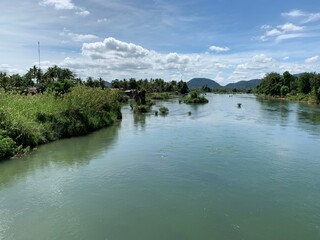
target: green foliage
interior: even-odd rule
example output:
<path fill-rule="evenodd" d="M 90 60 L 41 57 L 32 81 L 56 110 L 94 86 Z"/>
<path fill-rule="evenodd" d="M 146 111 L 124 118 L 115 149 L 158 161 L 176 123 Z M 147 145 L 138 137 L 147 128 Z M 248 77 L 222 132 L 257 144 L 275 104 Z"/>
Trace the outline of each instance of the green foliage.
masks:
<path fill-rule="evenodd" d="M 134 113 L 146 113 L 150 111 L 151 110 L 151 106 L 149 105 L 135 105 L 133 111 L 134 109 Z"/>
<path fill-rule="evenodd" d="M 0 119 L 1 139 L 2 143 L 0 153 L 1 158 L 10 157 L 19 150 L 19 145 L 23 148 L 34 147 L 40 144 L 55 140 L 61 138 L 85 134 L 93 130 L 108 126 L 114 122 L 117 118 L 121 118 L 120 104 L 118 100 L 119 98 L 119 91 L 113 90 L 103 90 L 99 88 L 91 88 L 83 86 L 76 86 L 62 96 L 57 96 L 53 93 L 45 93 L 32 96 L 27 94 L 27 96 L 15 94 L 7 93 L 0 91 Z M 8 148 L 10 150 L 13 154 L 8 154 Z M 11 151 L 14 147 L 15 151 Z M 2 134 L 4 131 L 6 135 Z"/>
<path fill-rule="evenodd" d="M 311 74 L 309 73 L 306 73 L 302 74 L 299 78 L 298 84 L 299 90 L 299 92 L 306 94 L 308 94 L 311 90 L 311 86 L 310 82 Z"/>
<path fill-rule="evenodd" d="M 209 88 L 207 84 L 205 84 L 202 88 L 201 90 L 205 92 L 211 92 L 212 91 L 210 87 Z"/>
<path fill-rule="evenodd" d="M 154 93 L 150 95 L 150 98 L 156 100 L 166 100 L 171 98 L 171 95 L 170 94 L 166 92 L 161 92 L 163 93 Z"/>
<path fill-rule="evenodd" d="M 186 94 L 190 91 L 189 90 L 188 86 L 186 82 L 183 82 L 180 89 L 180 93 L 182 94 Z M 180 82 L 179 83 L 180 85 Z"/>
<path fill-rule="evenodd" d="M 189 92 L 189 96 L 184 99 L 184 103 L 191 104 L 201 104 L 210 102 L 207 100 L 209 99 L 207 99 L 197 91 L 196 90 Z"/>
<path fill-rule="evenodd" d="M 263 79 L 256 89 L 256 93 L 269 96 L 278 97 L 285 97 L 291 100 L 305 101 L 312 102 L 320 102 L 320 90 L 319 92 L 320 84 L 320 74 L 312 73 L 306 73 L 300 74 L 296 76 L 292 75 L 287 71 L 282 74 L 282 76 L 277 73 L 268 73 Z"/>
<path fill-rule="evenodd" d="M 185 94 L 189 92 L 188 87 L 186 82 L 182 81 L 182 80 L 178 82 L 173 80 L 170 82 L 166 82 L 162 79 L 149 79 L 151 80 L 145 79 L 136 80 L 132 78 L 128 80 L 126 79 L 121 80 L 117 79 L 116 79 L 111 82 L 111 86 L 112 88 L 116 88 L 124 90 L 131 90 L 135 89 L 140 90 L 144 89 L 148 93 L 156 93 L 173 92 L 177 92 L 183 94 Z"/>
<path fill-rule="evenodd" d="M 164 115 L 168 114 L 169 110 L 167 107 L 162 106 L 162 107 L 159 108 L 159 110 L 160 114 Z"/>
<path fill-rule="evenodd" d="M 283 86 L 281 86 L 280 90 L 281 96 L 286 96 L 289 92 L 289 87 L 285 85 Z"/>
<path fill-rule="evenodd" d="M 17 149 L 16 144 L 12 138 L 8 137 L 6 132 L 2 130 L 0 130 L 0 160 L 2 159 L 6 159 L 12 157 L 16 153 Z"/>

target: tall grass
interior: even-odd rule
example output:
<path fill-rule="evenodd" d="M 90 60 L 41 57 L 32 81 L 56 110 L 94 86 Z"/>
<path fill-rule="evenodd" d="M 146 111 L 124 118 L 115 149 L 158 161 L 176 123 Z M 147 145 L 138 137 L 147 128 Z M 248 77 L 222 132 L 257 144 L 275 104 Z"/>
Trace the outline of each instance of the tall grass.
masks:
<path fill-rule="evenodd" d="M 96 88 L 91 88 L 83 86 L 75 86 L 70 92 L 58 97 L 50 93 L 24 96 L 16 94 L 5 93 L 2 89 L 0 92 L 0 159 L 8 158 L 27 148 L 32 148 L 40 144 L 56 140 L 62 138 L 86 134 L 94 130 L 111 125 L 116 119 L 121 117 L 120 104 L 118 100 L 119 95 L 118 91 L 112 90 L 104 90 Z"/>

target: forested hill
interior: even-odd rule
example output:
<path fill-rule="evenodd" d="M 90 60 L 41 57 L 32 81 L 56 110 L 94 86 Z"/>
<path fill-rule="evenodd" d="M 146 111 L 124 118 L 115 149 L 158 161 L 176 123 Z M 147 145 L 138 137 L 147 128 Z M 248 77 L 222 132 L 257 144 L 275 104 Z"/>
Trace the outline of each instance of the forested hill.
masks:
<path fill-rule="evenodd" d="M 218 83 L 213 80 L 206 78 L 194 78 L 187 82 L 188 87 L 191 89 L 200 89 L 206 86 L 211 89 L 219 89 L 223 88 L 228 89 L 250 89 L 254 88 L 259 85 L 259 84 L 261 81 L 261 79 L 256 79 L 245 81 L 241 81 L 234 83 L 230 83 L 225 86 L 222 86 Z"/>
<path fill-rule="evenodd" d="M 260 84 L 261 80 L 262 79 L 253 79 L 251 80 L 245 81 L 245 80 L 234 83 L 230 83 L 225 86 L 224 88 L 233 89 L 252 89 L 256 87 Z"/>
<path fill-rule="evenodd" d="M 218 89 L 222 88 L 222 86 L 213 80 L 206 78 L 194 78 L 187 82 L 187 84 L 189 89 L 200 89 L 204 86 L 206 86 L 210 88 L 211 89 Z"/>

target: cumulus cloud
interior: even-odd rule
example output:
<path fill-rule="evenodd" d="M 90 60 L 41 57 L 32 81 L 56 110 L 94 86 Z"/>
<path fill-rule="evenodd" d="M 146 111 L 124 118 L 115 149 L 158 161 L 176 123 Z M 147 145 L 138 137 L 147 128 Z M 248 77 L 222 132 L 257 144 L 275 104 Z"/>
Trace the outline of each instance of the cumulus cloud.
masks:
<path fill-rule="evenodd" d="M 42 0 L 38 3 L 42 6 L 51 6 L 55 8 L 57 10 L 76 10 L 75 14 L 82 16 L 86 16 L 90 14 L 90 12 L 85 9 L 75 5 L 72 0 Z"/>
<path fill-rule="evenodd" d="M 110 37 L 100 41 L 82 44 L 82 56 L 65 58 L 59 65 L 70 68 L 81 77 L 93 76 L 96 77 L 102 77 L 106 80 L 111 80 L 117 78 L 128 78 L 132 77 L 141 78 L 160 77 L 166 80 L 178 79 L 188 80 L 196 76 L 199 76 L 211 78 L 224 84 L 235 81 L 246 80 L 263 77 L 267 72 L 276 71 L 280 72 L 283 68 L 292 70 L 295 66 L 301 72 L 311 69 L 312 65 L 303 63 L 299 65 L 294 66 L 284 62 L 280 64 L 271 56 L 261 53 L 248 55 L 248 53 L 230 55 L 222 54 L 208 54 L 204 53 L 192 54 L 181 54 L 176 52 L 166 53 L 162 53 L 154 51 L 133 43 L 121 41 L 114 38 Z"/>
<path fill-rule="evenodd" d="M 267 72 L 271 71 L 271 70 L 276 68 L 277 66 L 276 62 L 274 61 L 272 57 L 269 57 L 264 54 L 257 54 L 251 57 L 251 59 L 241 63 L 237 64 L 235 69 L 233 73 L 227 78 L 231 81 L 237 81 L 241 80 L 257 78 L 257 77 L 262 76 Z"/>
<path fill-rule="evenodd" d="M 111 37 L 104 39 L 104 41 L 102 42 L 86 43 L 83 44 L 82 49 L 82 53 L 84 56 L 88 56 L 92 58 L 93 59 L 106 59 L 113 56 L 117 56 L 125 58 L 135 58 L 144 57 L 152 53 L 148 50 L 138 45 L 132 44 L 134 43 L 129 43 L 123 42 Z"/>
<path fill-rule="evenodd" d="M 224 47 L 214 46 L 215 45 L 209 47 L 210 52 L 211 51 L 218 52 L 226 52 L 230 50 L 228 47 Z"/>
<path fill-rule="evenodd" d="M 121 41 L 114 38 L 110 37 L 100 41 L 82 44 L 82 57 L 74 58 L 66 58 L 60 65 L 70 68 L 80 75 L 104 76 L 113 76 L 110 78 L 126 78 L 136 76 L 143 78 L 148 77 L 162 77 L 169 80 L 174 79 L 178 80 L 183 79 L 188 80 L 198 74 L 205 77 L 212 77 L 222 70 L 231 66 L 228 60 L 223 60 L 224 55 L 196 54 L 180 54 L 175 52 L 161 53 L 147 49 L 137 44 Z M 67 35 L 70 33 L 65 31 Z"/>
<path fill-rule="evenodd" d="M 317 56 L 311 57 L 306 59 L 305 62 L 305 63 L 310 64 L 312 64 L 318 62 L 320 59 L 320 58 L 317 54 Z"/>

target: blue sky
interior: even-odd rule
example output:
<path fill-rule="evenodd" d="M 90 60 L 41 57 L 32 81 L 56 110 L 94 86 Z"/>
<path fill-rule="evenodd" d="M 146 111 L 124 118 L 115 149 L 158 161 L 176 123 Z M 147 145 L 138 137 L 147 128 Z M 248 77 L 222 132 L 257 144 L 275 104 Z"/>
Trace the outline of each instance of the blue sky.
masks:
<path fill-rule="evenodd" d="M 320 2 L 316 0 L 284 0 L 280 1 L 252 0 L 233 1 L 219 0 L 178 0 L 174 1 L 160 0 L 85 0 L 2 0 L 2 12 L 0 16 L 1 29 L 0 34 L 0 70 L 10 73 L 24 73 L 38 61 L 37 42 L 41 43 L 41 67 L 46 68 L 55 64 L 75 71 L 77 75 L 84 78 L 88 76 L 101 77 L 109 81 L 116 78 L 163 78 L 168 81 L 174 79 L 187 81 L 194 77 L 207 77 L 224 84 L 237 81 L 263 77 L 267 72 L 276 71 L 281 73 L 287 70 L 293 73 L 308 71 L 319 72 L 320 62 Z"/>

